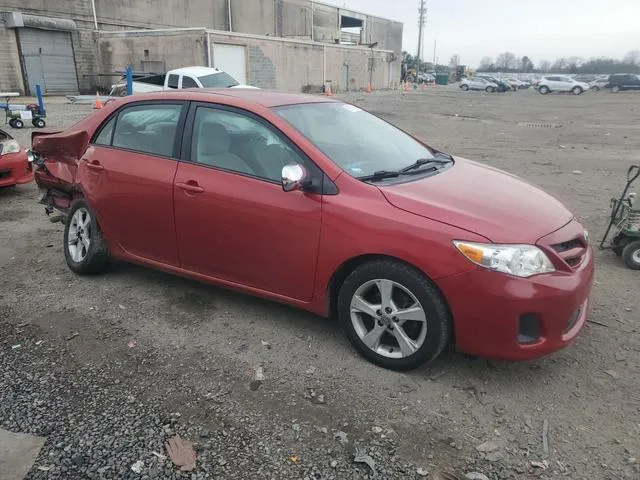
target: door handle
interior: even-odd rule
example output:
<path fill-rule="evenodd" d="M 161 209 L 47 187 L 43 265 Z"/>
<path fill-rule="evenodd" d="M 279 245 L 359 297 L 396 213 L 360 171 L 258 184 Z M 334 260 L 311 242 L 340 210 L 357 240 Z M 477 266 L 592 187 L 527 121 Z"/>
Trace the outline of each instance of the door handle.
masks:
<path fill-rule="evenodd" d="M 103 166 L 96 160 L 90 162 L 88 161 L 86 162 L 86 166 L 90 169 L 96 171 L 100 171 L 104 170 L 104 166 Z"/>
<path fill-rule="evenodd" d="M 199 186 L 196 181 L 190 181 L 185 183 L 179 182 L 176 183 L 175 186 L 187 192 L 192 193 L 202 193 L 205 191 L 203 187 Z"/>

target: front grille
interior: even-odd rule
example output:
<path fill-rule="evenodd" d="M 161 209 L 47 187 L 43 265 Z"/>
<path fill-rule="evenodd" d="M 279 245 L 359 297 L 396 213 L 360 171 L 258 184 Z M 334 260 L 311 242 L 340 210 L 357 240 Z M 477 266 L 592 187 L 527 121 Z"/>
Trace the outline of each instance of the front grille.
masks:
<path fill-rule="evenodd" d="M 10 170 L 0 170 L 0 179 L 5 179 L 10 177 L 12 171 Z"/>
<path fill-rule="evenodd" d="M 587 246 L 585 242 L 582 238 L 576 238 L 556 244 L 550 246 L 566 264 L 573 268 L 575 268 L 580 265 L 587 250 Z"/>

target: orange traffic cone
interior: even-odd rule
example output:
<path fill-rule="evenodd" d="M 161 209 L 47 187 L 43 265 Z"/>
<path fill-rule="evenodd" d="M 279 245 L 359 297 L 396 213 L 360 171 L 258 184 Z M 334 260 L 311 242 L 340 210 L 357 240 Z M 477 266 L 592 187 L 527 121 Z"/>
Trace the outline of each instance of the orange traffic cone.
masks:
<path fill-rule="evenodd" d="M 367 93 L 372 93 L 372 88 L 371 83 L 368 83 L 366 90 Z"/>
<path fill-rule="evenodd" d="M 403 90 L 405 93 L 409 91 L 409 84 L 406 82 L 405 81 L 403 88 Z"/>
<path fill-rule="evenodd" d="M 325 95 L 328 96 L 332 96 L 331 84 L 327 84 L 326 88 L 325 89 Z"/>
<path fill-rule="evenodd" d="M 100 102 L 99 94 L 100 93 L 96 92 L 96 97 L 94 109 L 99 110 L 103 108 L 103 105 L 101 101 Z"/>
<path fill-rule="evenodd" d="M 421 85 L 421 91 L 425 91 L 427 89 L 426 82 L 423 82 Z"/>

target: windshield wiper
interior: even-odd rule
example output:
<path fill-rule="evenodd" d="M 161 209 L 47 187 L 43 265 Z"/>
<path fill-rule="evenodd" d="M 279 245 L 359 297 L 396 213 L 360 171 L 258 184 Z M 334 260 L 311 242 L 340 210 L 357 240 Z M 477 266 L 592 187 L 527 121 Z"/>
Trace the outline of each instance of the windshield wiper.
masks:
<path fill-rule="evenodd" d="M 370 175 L 359 177 L 357 176 L 358 180 L 365 181 L 375 181 L 398 177 L 404 172 L 398 171 L 381 170 L 377 171 Z"/>
<path fill-rule="evenodd" d="M 447 159 L 437 158 L 423 158 L 419 159 L 414 163 L 400 170 L 400 173 L 404 173 L 412 171 L 417 169 L 425 165 L 434 164 L 447 164 L 453 161 L 447 157 Z"/>

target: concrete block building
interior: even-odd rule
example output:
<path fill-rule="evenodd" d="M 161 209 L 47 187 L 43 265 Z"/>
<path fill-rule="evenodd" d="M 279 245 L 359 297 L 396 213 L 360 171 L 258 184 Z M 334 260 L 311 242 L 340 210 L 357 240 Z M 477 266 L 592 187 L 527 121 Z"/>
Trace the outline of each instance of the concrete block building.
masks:
<path fill-rule="evenodd" d="M 91 93 L 99 86 L 106 87 L 117 79 L 110 75 L 130 64 L 137 71 L 161 73 L 174 68 L 192 65 L 215 66 L 228 72 L 239 81 L 260 87 L 294 91 L 312 90 L 330 82 L 334 90 L 355 90 L 365 88 L 370 81 L 375 88 L 391 88 L 399 82 L 403 25 L 397 22 L 309 0 L 55 0 L 3 0 L 0 6 L 0 91 L 18 91 L 33 95 L 35 84 L 40 83 L 47 94 Z"/>

